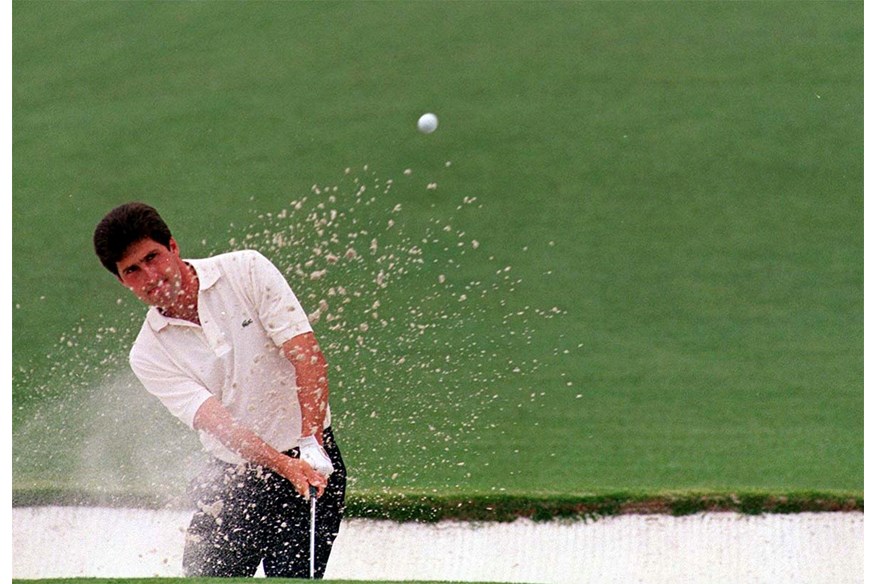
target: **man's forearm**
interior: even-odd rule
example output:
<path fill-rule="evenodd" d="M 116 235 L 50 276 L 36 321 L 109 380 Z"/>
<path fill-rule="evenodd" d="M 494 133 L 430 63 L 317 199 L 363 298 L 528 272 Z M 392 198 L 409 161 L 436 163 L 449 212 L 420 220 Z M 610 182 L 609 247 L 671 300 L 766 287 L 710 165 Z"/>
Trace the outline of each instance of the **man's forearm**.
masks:
<path fill-rule="evenodd" d="M 247 461 L 270 469 L 289 480 L 303 497 L 308 497 L 310 485 L 317 487 L 320 496 L 325 486 L 325 479 L 317 473 L 304 461 L 282 454 L 249 429 L 237 423 L 216 397 L 209 397 L 196 412 L 193 425 L 196 430 L 204 431 L 216 437 L 223 445 L 242 456 Z"/>
<path fill-rule="evenodd" d="M 312 333 L 295 337 L 283 345 L 284 354 L 294 367 L 296 374 L 296 384 L 298 388 L 298 399 L 301 410 L 302 420 L 302 436 L 315 435 L 318 441 L 322 442 L 322 432 L 327 411 L 329 391 L 327 376 L 328 368 L 325 358 L 318 345 Z"/>
<path fill-rule="evenodd" d="M 237 423 L 215 396 L 206 400 L 198 410 L 194 419 L 194 426 L 196 430 L 207 432 L 219 440 L 222 444 L 248 461 L 275 470 L 282 465 L 284 456 L 249 429 Z"/>
<path fill-rule="evenodd" d="M 301 380 L 299 384 L 299 391 L 298 396 L 302 414 L 302 436 L 316 435 L 321 444 L 328 399 L 328 385 L 324 376 L 314 378 Z"/>

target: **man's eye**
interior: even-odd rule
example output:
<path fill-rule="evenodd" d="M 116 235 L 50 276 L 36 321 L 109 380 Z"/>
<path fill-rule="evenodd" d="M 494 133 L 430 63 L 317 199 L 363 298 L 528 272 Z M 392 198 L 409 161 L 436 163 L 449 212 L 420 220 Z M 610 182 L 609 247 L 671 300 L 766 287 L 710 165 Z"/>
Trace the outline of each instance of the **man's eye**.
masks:
<path fill-rule="evenodd" d="M 151 261 L 155 258 L 157 254 L 153 253 L 148 254 L 145 259 L 147 261 Z"/>

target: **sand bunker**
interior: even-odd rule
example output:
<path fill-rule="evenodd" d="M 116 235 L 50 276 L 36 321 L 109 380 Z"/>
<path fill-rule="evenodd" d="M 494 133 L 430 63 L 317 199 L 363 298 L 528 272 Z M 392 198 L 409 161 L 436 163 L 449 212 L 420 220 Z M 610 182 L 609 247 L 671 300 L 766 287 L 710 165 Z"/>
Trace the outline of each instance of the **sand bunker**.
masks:
<path fill-rule="evenodd" d="M 635 515 L 607 518 L 594 522 L 556 522 L 538 523 L 522 519 L 512 523 L 473 524 L 446 522 L 430 525 L 361 520 L 345 521 L 325 577 L 332 579 L 438 580 L 545 583 L 683 583 L 815 583 L 836 584 L 864 582 L 864 513 L 834 513 L 744 516 L 732 512 L 681 517 Z M 181 577 L 180 563 L 188 512 L 76 507 L 13 508 L 13 577 L 22 579 L 66 577 Z"/>

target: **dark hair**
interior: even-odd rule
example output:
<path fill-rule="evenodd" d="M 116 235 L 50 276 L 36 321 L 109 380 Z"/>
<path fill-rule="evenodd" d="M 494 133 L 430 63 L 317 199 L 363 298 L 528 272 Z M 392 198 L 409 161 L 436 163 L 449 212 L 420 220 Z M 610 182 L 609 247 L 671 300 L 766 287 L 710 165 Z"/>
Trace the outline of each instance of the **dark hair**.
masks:
<path fill-rule="evenodd" d="M 167 225 L 154 208 L 140 202 L 131 202 L 114 208 L 96 226 L 93 239 L 95 251 L 103 266 L 118 277 L 117 264 L 132 245 L 146 239 L 150 239 L 166 247 L 170 247 L 171 232 Z"/>

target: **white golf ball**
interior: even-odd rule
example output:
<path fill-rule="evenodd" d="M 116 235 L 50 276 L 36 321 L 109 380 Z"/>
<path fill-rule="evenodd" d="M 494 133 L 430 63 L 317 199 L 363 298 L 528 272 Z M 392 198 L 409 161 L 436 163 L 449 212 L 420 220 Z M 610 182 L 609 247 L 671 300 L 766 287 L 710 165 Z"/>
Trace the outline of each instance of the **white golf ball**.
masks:
<path fill-rule="evenodd" d="M 438 119 L 436 115 L 432 113 L 426 113 L 421 116 L 417 122 L 417 126 L 420 132 L 428 134 L 436 130 L 438 123 Z"/>

